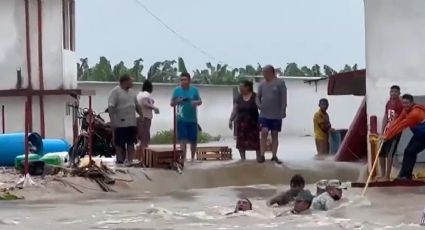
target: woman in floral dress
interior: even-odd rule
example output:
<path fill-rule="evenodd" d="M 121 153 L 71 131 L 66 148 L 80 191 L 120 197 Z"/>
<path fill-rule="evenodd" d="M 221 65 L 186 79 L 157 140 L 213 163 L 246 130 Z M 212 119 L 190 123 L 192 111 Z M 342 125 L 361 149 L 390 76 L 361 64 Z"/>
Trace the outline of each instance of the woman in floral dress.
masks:
<path fill-rule="evenodd" d="M 258 108 L 256 104 L 256 95 L 253 91 L 253 83 L 249 81 L 243 81 L 240 86 L 240 94 L 236 100 L 234 106 L 231 117 L 229 121 L 229 128 L 232 129 L 233 127 L 233 123 L 236 119 L 236 132 L 237 142 L 236 146 L 240 153 L 241 159 L 244 160 L 246 159 L 246 151 L 256 151 L 258 157 L 260 152 L 259 127 L 258 121 L 259 115 Z"/>

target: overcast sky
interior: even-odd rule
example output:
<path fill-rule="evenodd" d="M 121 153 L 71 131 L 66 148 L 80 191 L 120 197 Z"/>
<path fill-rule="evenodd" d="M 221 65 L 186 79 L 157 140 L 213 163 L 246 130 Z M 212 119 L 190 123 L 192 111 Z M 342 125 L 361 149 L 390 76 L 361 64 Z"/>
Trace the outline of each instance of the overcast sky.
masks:
<path fill-rule="evenodd" d="M 203 54 L 201 50 L 194 48 L 169 31 L 139 5 L 136 0 L 77 0 L 76 12 L 77 28 L 77 53 L 79 57 L 88 57 L 90 66 L 94 64 L 100 56 L 106 56 L 114 64 L 121 60 L 125 61 L 128 66 L 132 66 L 133 60 L 143 57 L 145 66 L 150 66 L 153 62 L 183 57 L 188 69 L 203 68 L 206 62 L 223 62 L 235 67 L 258 63 L 284 66 L 289 62 L 296 62 L 302 65 L 327 64 L 336 69 L 341 69 L 344 64 L 358 63 L 360 67 L 364 67 L 364 13 L 362 0 L 216 0 L 141 0 L 139 1 L 179 34 L 209 54 Z"/>

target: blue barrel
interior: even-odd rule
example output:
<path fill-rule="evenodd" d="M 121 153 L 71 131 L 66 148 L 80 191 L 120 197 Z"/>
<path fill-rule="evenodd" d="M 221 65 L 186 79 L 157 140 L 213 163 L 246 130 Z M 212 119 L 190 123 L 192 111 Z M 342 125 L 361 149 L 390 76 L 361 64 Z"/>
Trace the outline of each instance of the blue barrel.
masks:
<path fill-rule="evenodd" d="M 0 134 L 0 166 L 13 166 L 16 156 L 24 154 L 25 150 L 25 144 L 24 146 L 25 137 L 25 133 L 9 133 L 7 134 Z M 41 136 L 37 133 L 30 133 L 28 137 L 28 141 L 32 143 L 32 145 L 38 150 L 34 153 L 41 155 L 43 154 L 43 142 Z"/>
<path fill-rule="evenodd" d="M 329 138 L 330 150 L 330 154 L 335 154 L 337 153 L 342 142 L 348 130 L 344 129 L 340 129 L 338 130 L 334 130 L 330 132 Z"/>
<path fill-rule="evenodd" d="M 342 141 L 341 134 L 338 130 L 334 130 L 336 131 L 331 131 L 329 136 L 329 140 L 330 148 L 329 150 L 330 154 L 336 154 Z"/>
<path fill-rule="evenodd" d="M 58 152 L 68 152 L 70 146 L 67 141 L 66 141 L 62 139 L 43 139 L 42 142 L 43 142 L 42 155 L 49 153 Z"/>

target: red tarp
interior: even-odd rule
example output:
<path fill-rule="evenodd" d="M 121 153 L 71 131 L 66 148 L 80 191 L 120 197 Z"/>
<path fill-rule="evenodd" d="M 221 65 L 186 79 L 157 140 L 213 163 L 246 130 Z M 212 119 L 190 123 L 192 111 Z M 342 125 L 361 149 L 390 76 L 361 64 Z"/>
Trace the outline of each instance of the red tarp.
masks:
<path fill-rule="evenodd" d="M 350 161 L 348 162 L 358 161 L 367 158 L 367 133 L 368 135 L 367 126 L 366 101 L 364 98 L 354 118 L 342 143 L 337 152 L 335 160 L 338 161 Z"/>

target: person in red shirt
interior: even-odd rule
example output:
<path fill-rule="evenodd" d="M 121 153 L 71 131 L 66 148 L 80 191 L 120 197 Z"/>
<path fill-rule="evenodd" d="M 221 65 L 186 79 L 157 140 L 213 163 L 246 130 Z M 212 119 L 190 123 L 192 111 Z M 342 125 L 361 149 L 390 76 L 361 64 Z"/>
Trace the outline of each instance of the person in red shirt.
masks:
<path fill-rule="evenodd" d="M 390 124 L 384 136 L 384 140 L 391 140 L 397 136 L 398 134 L 402 133 L 405 128 L 410 128 L 413 134 L 413 135 L 406 148 L 405 148 L 403 160 L 402 167 L 398 176 L 399 179 L 412 179 L 412 174 L 416 161 L 418 153 L 422 152 L 425 148 L 425 106 L 420 105 L 415 103 L 412 95 L 408 94 L 404 94 L 402 97 L 403 110 L 399 117 L 393 122 Z"/>
<path fill-rule="evenodd" d="M 393 162 L 393 158 L 396 152 L 401 135 L 401 133 L 396 136 L 396 137 L 389 141 L 384 142 L 383 146 L 380 153 L 380 171 L 383 179 L 389 181 Z M 385 128 L 399 116 L 402 112 L 403 108 L 402 101 L 400 98 L 400 88 L 397 84 L 390 87 L 390 97 L 385 107 L 385 114 L 383 118 L 382 129 L 383 127 L 383 133 L 385 132 Z"/>

